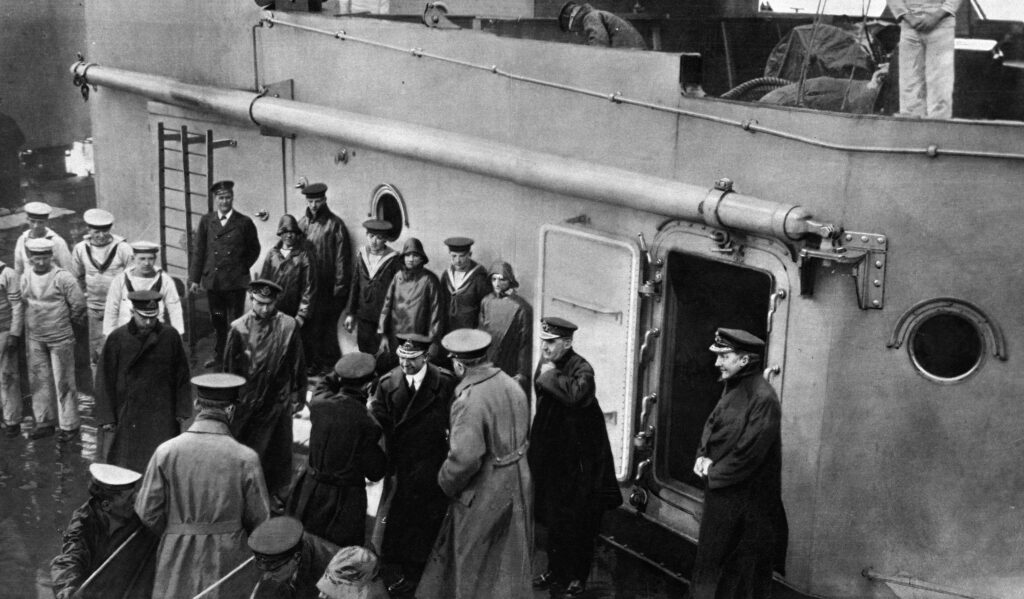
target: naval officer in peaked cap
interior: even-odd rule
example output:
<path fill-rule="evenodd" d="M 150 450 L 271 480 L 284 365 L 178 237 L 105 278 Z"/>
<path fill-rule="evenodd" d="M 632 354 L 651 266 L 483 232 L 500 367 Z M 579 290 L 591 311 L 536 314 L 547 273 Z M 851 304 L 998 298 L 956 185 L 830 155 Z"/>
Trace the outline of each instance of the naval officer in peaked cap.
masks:
<path fill-rule="evenodd" d="M 269 517 L 269 500 L 258 454 L 232 437 L 229 426 L 237 405 L 239 389 L 246 383 L 244 378 L 231 374 L 213 373 L 191 378 L 196 388 L 198 414 L 188 431 L 158 446 L 147 467 L 135 506 L 136 511 L 145 525 L 162 536 L 157 554 L 156 579 L 152 595 L 154 599 L 193 597 L 214 584 L 250 556 L 245 541 L 248 534 Z M 206 595 L 210 598 L 238 596 L 242 592 L 219 588 Z"/>
<path fill-rule="evenodd" d="M 248 545 L 253 554 L 255 564 L 262 574 L 251 596 L 262 598 L 315 599 L 319 596 L 316 584 L 340 547 L 312 534 L 304 532 L 301 521 L 288 516 L 283 516 L 269 519 L 258 526 L 248 538 Z"/>
<path fill-rule="evenodd" d="M 550 588 L 553 597 L 575 597 L 584 593 L 593 558 L 594 546 L 604 511 L 618 506 L 622 503 L 603 414 L 596 395 L 594 370 L 588 361 L 573 350 L 573 340 L 578 326 L 562 317 L 541 318 L 540 334 L 542 356 L 533 376 L 538 408 L 532 426 L 529 460 L 536 482 L 536 502 L 538 518 L 548 529 L 548 570 L 533 579 L 534 588 Z"/>
<path fill-rule="evenodd" d="M 437 476 L 437 482 L 450 500 L 450 507 L 415 594 L 420 599 L 435 599 L 488 597 L 494 599 L 531 599 L 530 579 L 533 538 L 532 479 L 525 455 L 529 444 L 529 402 L 519 385 L 508 375 L 486 360 L 491 335 L 475 329 L 458 329 L 447 334 L 442 341 L 461 380 L 455 390 L 456 398 L 451 408 L 449 450 Z"/>
<path fill-rule="evenodd" d="M 720 588 L 746 588 L 756 597 L 769 597 L 773 570 L 784 573 L 788 529 L 781 497 L 781 409 L 776 392 L 761 375 L 761 360 L 765 342 L 748 331 L 720 327 L 709 350 L 716 354 L 716 362 L 724 387 L 722 396 L 706 421 L 693 470 L 706 484 L 697 552 L 692 572 L 690 592 L 694 599 L 713 599 Z"/>

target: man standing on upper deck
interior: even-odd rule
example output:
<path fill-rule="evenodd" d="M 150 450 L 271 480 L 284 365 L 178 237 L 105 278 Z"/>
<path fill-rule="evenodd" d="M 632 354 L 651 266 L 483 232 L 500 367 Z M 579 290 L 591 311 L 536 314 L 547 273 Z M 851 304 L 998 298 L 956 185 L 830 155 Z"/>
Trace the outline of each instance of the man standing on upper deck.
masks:
<path fill-rule="evenodd" d="M 371 219 L 362 223 L 366 231 L 367 244 L 359 249 L 353 265 L 352 289 L 350 293 L 344 325 L 349 332 L 355 330 L 359 351 L 370 354 L 376 354 L 380 347 L 380 337 L 377 331 L 382 307 L 386 293 L 395 274 L 402 266 L 402 260 L 398 253 L 387 245 L 389 235 L 392 229 L 391 224 L 385 220 Z"/>
<path fill-rule="evenodd" d="M 317 335 L 312 354 L 308 358 L 310 371 L 325 372 L 333 368 L 341 354 L 338 338 L 338 322 L 348 300 L 351 281 L 351 253 L 349 235 L 344 221 L 328 208 L 326 196 L 327 186 L 322 183 L 314 183 L 303 187 L 302 192 L 307 201 L 307 208 L 299 225 L 314 248 L 315 267 L 317 278 L 312 321 L 310 325 Z"/>
<path fill-rule="evenodd" d="M 472 246 L 475 240 L 465 237 L 452 237 L 443 241 L 448 248 L 451 264 L 441 275 L 442 301 L 446 316 L 445 330 L 454 330 L 462 328 L 477 328 L 479 321 L 480 302 L 491 292 L 491 286 L 486 269 L 472 259 Z"/>
<path fill-rule="evenodd" d="M 114 216 L 108 211 L 94 208 L 85 211 L 83 218 L 90 231 L 86 239 L 76 244 L 72 252 L 70 271 L 77 279 L 85 294 L 88 311 L 89 357 L 95 376 L 95 367 L 103 347 L 105 310 L 107 295 L 113 279 L 125 271 L 132 261 L 133 253 L 131 249 L 122 237 L 111 234 L 110 230 L 114 222 Z"/>
<path fill-rule="evenodd" d="M 589 4 L 571 0 L 563 5 L 559 14 L 559 26 L 563 32 L 572 32 L 585 35 L 587 39 L 587 45 L 609 47 L 635 49 L 646 49 L 646 45 L 640 33 L 627 21 L 610 12 L 595 9 Z"/>
<path fill-rule="evenodd" d="M 210 192 L 214 197 L 216 210 L 203 216 L 196 228 L 194 245 L 189 268 L 189 293 L 198 293 L 200 286 L 206 290 L 212 324 L 215 330 L 215 355 L 203 365 L 206 369 L 219 366 L 223 359 L 224 346 L 229 324 L 243 314 L 246 289 L 251 279 L 249 271 L 260 255 L 260 244 L 257 231 L 253 222 L 249 217 L 233 210 L 234 192 L 234 181 L 216 181 L 210 188 Z"/>
<path fill-rule="evenodd" d="M 174 281 L 171 276 L 155 265 L 160 245 L 147 241 L 137 241 L 130 244 L 134 254 L 133 265 L 112 280 L 107 294 L 103 324 L 103 333 L 106 337 L 116 328 L 129 323 L 132 319 L 132 303 L 129 298 L 129 294 L 135 291 L 151 290 L 160 294 L 159 322 L 172 326 L 181 336 L 185 334 L 183 315 L 180 297 Z"/>
<path fill-rule="evenodd" d="M 693 471 L 706 481 L 704 505 L 690 587 L 691 599 L 713 599 L 743 588 L 752 597 L 770 597 L 773 569 L 784 573 L 788 528 L 781 498 L 781 409 L 775 390 L 763 378 L 760 367 L 765 342 L 744 330 L 719 328 L 710 350 L 717 355 L 716 364 L 724 384 L 723 394 L 705 424 Z"/>
<path fill-rule="evenodd" d="M 899 65 L 900 115 L 941 119 L 953 118 L 952 112 L 955 70 L 954 66 L 955 16 L 963 0 L 887 0 L 888 7 L 901 27 L 901 34 L 899 46 Z"/>
<path fill-rule="evenodd" d="M 63 238 L 47 226 L 49 218 L 53 208 L 44 202 L 30 202 L 24 205 L 25 214 L 29 228 L 19 236 L 15 244 L 14 257 L 14 263 L 15 271 L 21 276 L 29 267 L 29 256 L 24 243 L 29 239 L 45 238 L 53 242 L 52 261 L 57 267 L 67 270 L 71 268 L 71 255 L 67 244 Z"/>

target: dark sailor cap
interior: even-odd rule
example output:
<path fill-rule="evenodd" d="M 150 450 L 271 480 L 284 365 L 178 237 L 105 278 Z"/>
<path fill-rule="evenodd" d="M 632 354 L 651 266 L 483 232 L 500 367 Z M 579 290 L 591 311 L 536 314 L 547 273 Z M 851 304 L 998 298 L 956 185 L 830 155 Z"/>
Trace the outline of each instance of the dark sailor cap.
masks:
<path fill-rule="evenodd" d="M 210 186 L 210 193 L 214 195 L 224 191 L 229 192 L 233 192 L 234 182 L 230 180 L 222 180 L 214 183 Z"/>
<path fill-rule="evenodd" d="M 572 0 L 565 3 L 559 11 L 558 21 L 561 31 L 566 32 L 570 31 L 572 27 L 574 19 L 582 7 L 580 2 Z"/>
<path fill-rule="evenodd" d="M 138 472 L 114 465 L 106 464 L 94 463 L 89 466 L 89 471 L 94 484 L 104 489 L 112 491 L 118 491 L 130 489 L 141 479 L 142 475 Z"/>
<path fill-rule="evenodd" d="M 313 199 L 322 197 L 326 197 L 326 192 L 328 188 L 325 183 L 315 183 L 304 186 L 300 192 L 309 199 Z"/>
<path fill-rule="evenodd" d="M 462 328 L 448 333 L 442 340 L 442 345 L 454 359 L 474 359 L 484 356 L 492 341 L 491 335 L 484 331 L 477 329 Z"/>
<path fill-rule="evenodd" d="M 420 334 L 412 333 L 396 334 L 397 339 L 403 342 L 395 351 L 399 358 L 404 358 L 408 359 L 418 357 L 426 352 L 431 344 L 432 340 L 428 337 Z"/>
<path fill-rule="evenodd" d="M 94 229 L 98 229 L 103 230 L 108 229 L 114 224 L 114 216 L 108 211 L 102 209 L 95 208 L 84 211 L 83 219 L 86 225 Z"/>
<path fill-rule="evenodd" d="M 554 339 L 564 337 L 572 337 L 578 328 L 577 325 L 565 319 L 557 317 L 546 317 L 541 319 L 541 331 L 539 335 L 541 339 Z"/>
<path fill-rule="evenodd" d="M 239 388 L 246 384 L 246 379 L 240 376 L 224 373 L 210 373 L 192 377 L 191 383 L 196 386 L 198 394 L 200 398 L 219 402 L 236 403 L 238 399 Z"/>
<path fill-rule="evenodd" d="M 715 353 L 741 352 L 759 354 L 762 352 L 765 344 L 763 340 L 745 331 L 737 329 L 717 328 L 714 343 L 709 349 Z"/>
<path fill-rule="evenodd" d="M 46 203 L 37 201 L 33 201 L 25 204 L 24 208 L 26 216 L 33 219 L 48 219 L 52 211 L 52 207 Z"/>
<path fill-rule="evenodd" d="M 133 250 L 134 254 L 151 254 L 156 255 L 159 251 L 160 246 L 154 242 L 146 241 L 135 241 L 130 244 L 130 246 Z"/>
<path fill-rule="evenodd" d="M 264 298 L 274 299 L 283 291 L 282 287 L 273 281 L 266 279 L 258 279 L 249 283 L 248 289 L 254 296 L 258 296 Z"/>
<path fill-rule="evenodd" d="M 448 248 L 450 252 L 460 253 L 469 251 L 471 247 L 474 243 L 473 239 L 466 237 L 451 237 L 444 240 L 444 243 Z"/>
<path fill-rule="evenodd" d="M 266 520 L 255 528 L 248 539 L 248 546 L 257 556 L 270 558 L 292 554 L 299 548 L 304 529 L 300 521 L 291 517 L 283 516 Z"/>
<path fill-rule="evenodd" d="M 373 355 L 360 352 L 354 352 L 345 355 L 335 364 L 334 371 L 337 376 L 345 383 L 359 384 L 370 380 L 375 373 L 376 361 Z"/>
<path fill-rule="evenodd" d="M 132 303 L 134 311 L 142 316 L 151 317 L 156 317 L 159 313 L 159 303 L 162 298 L 161 293 L 148 289 L 146 290 L 133 291 L 128 294 L 128 298 Z"/>
<path fill-rule="evenodd" d="M 29 254 L 40 255 L 52 254 L 54 246 L 54 242 L 50 239 L 44 237 L 42 238 L 30 238 L 25 240 L 25 249 Z"/>
<path fill-rule="evenodd" d="M 362 225 L 367 231 L 382 233 L 389 233 L 392 229 L 391 223 L 385 220 L 379 219 L 371 219 L 363 222 Z"/>

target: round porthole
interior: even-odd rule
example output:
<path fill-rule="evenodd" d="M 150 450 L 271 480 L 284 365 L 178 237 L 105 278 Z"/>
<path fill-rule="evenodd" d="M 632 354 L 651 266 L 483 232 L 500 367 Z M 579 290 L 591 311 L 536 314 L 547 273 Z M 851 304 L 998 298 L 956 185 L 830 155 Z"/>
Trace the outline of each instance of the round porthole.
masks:
<path fill-rule="evenodd" d="M 392 233 L 390 237 L 392 241 L 400 236 L 404 228 L 409 225 L 404 201 L 398 190 L 390 184 L 382 184 L 376 188 L 372 196 L 370 213 L 376 218 L 388 221 L 392 226 Z"/>
<path fill-rule="evenodd" d="M 978 372 L 983 365 L 987 349 L 998 359 L 1005 361 L 1007 357 L 1004 340 L 999 329 L 991 319 L 976 306 L 968 302 L 952 298 L 937 298 L 919 303 L 901 317 L 887 345 L 891 348 L 897 348 L 905 344 L 912 363 L 917 371 L 924 377 L 937 383 L 950 384 L 960 382 Z"/>

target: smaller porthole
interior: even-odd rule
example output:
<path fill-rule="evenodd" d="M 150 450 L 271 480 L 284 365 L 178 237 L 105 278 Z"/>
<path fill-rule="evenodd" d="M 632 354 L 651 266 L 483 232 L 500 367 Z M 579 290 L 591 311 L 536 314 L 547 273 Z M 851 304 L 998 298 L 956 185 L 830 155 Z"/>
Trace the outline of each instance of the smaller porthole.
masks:
<path fill-rule="evenodd" d="M 376 188 L 372 196 L 370 213 L 373 217 L 387 221 L 392 224 L 392 232 L 389 238 L 393 241 L 399 238 L 404 228 L 408 226 L 408 218 L 406 213 L 404 200 L 398 190 L 390 184 L 382 184 Z"/>
<path fill-rule="evenodd" d="M 952 312 L 937 312 L 921 320 L 911 331 L 907 345 L 910 356 L 916 368 L 925 376 L 939 382 L 956 382 L 968 377 L 980 367 L 984 356 L 984 340 L 981 332 L 974 322 L 960 314 Z"/>

